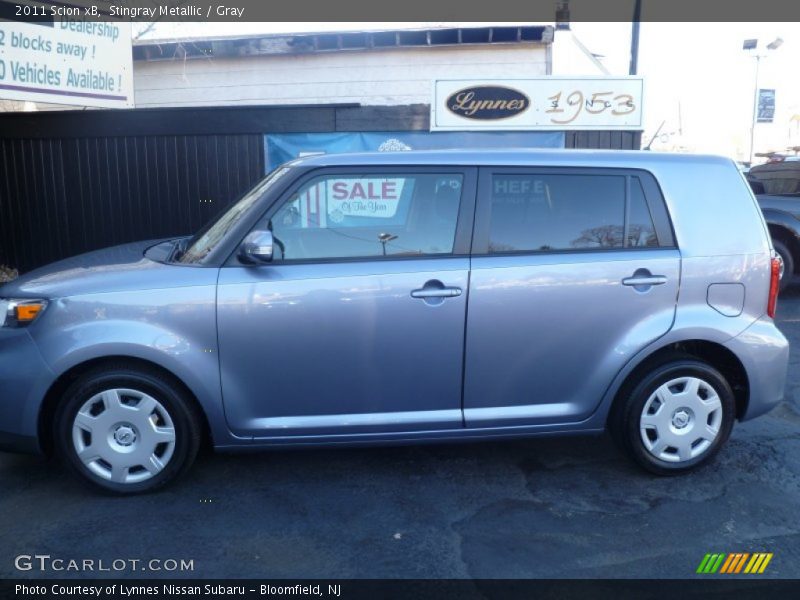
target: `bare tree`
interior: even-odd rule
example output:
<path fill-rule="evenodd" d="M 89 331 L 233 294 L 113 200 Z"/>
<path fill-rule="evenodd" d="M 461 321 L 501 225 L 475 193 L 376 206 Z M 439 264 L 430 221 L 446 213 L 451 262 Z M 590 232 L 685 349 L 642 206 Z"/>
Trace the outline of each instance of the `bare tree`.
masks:
<path fill-rule="evenodd" d="M 624 228 L 619 225 L 607 225 L 602 227 L 591 228 L 583 231 L 580 236 L 571 242 L 572 246 L 577 248 L 598 247 L 602 248 L 615 247 L 623 247 Z M 657 245 L 655 234 L 651 226 L 635 224 L 630 224 L 628 228 L 628 246 L 643 247 Z"/>
<path fill-rule="evenodd" d="M 597 247 L 622 247 L 623 227 L 616 225 L 607 225 L 584 230 L 579 237 L 572 241 L 571 245 L 576 248 Z"/>

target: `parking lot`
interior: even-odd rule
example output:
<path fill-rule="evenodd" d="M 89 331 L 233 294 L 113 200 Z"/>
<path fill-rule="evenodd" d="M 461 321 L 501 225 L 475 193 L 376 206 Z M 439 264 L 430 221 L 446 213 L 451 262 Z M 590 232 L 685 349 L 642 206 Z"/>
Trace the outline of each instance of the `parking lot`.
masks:
<path fill-rule="evenodd" d="M 531 440 L 500 443 L 370 449 L 302 451 L 231 456 L 205 454 L 185 479 L 161 493 L 131 498 L 97 496 L 65 474 L 55 461 L 0 454 L 0 577 L 82 576 L 77 572 L 16 570 L 13 557 L 23 554 L 45 554 L 66 560 L 192 559 L 194 571 L 135 573 L 150 576 L 290 578 L 691 577 L 706 552 L 774 552 L 766 576 L 800 578 L 800 370 L 800 285 L 781 296 L 778 321 L 793 345 L 785 404 L 766 417 L 737 426 L 725 450 L 713 464 L 694 474 L 675 478 L 652 478 L 625 460 L 606 437 Z"/>

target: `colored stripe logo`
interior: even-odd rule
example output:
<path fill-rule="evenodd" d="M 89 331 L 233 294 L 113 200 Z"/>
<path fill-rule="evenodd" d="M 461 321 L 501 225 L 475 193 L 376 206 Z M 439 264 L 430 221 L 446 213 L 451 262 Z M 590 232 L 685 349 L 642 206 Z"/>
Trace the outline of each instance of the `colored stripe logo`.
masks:
<path fill-rule="evenodd" d="M 766 569 L 773 556 L 773 553 L 707 553 L 697 568 L 696 573 L 701 574 L 762 574 Z"/>

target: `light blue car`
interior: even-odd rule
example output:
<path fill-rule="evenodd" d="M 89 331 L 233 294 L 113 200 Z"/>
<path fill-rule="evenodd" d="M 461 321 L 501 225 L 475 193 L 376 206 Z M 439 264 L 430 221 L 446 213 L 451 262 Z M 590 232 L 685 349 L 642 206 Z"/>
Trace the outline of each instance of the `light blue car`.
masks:
<path fill-rule="evenodd" d="M 56 454 L 86 481 L 114 493 L 135 493 L 159 488 L 189 468 L 204 440 L 220 450 L 455 441 L 609 431 L 637 463 L 658 475 L 689 470 L 711 459 L 728 438 L 735 420 L 748 420 L 772 409 L 783 397 L 789 346 L 773 322 L 781 268 L 754 196 L 733 161 L 716 157 L 630 152 L 508 150 L 416 152 L 306 157 L 281 166 L 195 237 L 131 244 L 75 257 L 25 275 L 0 288 L 0 448 Z"/>

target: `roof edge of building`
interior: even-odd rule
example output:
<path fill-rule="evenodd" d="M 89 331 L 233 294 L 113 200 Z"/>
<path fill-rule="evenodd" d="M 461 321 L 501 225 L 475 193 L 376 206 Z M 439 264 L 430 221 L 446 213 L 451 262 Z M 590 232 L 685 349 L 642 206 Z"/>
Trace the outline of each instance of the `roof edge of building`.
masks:
<path fill-rule="evenodd" d="M 497 26 L 412 29 L 376 31 L 286 34 L 271 34 L 247 36 L 161 40 L 135 40 L 133 50 L 134 60 L 168 60 L 192 58 L 265 56 L 274 55 L 305 55 L 331 52 L 492 45 L 526 44 L 549 45 L 553 42 L 554 28 L 550 25 L 528 25 L 510 26 Z"/>

